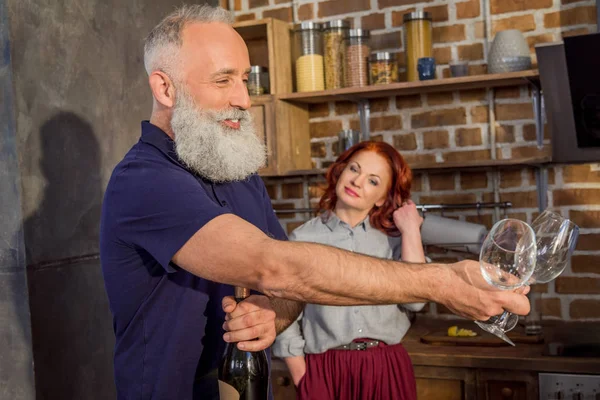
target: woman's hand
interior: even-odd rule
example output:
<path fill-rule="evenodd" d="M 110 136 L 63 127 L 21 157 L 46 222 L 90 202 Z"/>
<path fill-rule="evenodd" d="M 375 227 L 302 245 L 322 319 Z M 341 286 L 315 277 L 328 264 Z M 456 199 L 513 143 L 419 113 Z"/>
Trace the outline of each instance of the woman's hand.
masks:
<path fill-rule="evenodd" d="M 306 362 L 304 356 L 297 356 L 293 357 L 289 357 L 283 358 L 290 372 L 293 381 L 295 386 L 298 387 L 299 383 L 306 373 Z"/>
<path fill-rule="evenodd" d="M 225 297 L 222 302 L 222 308 L 227 314 L 223 329 L 227 331 L 224 336 L 225 342 L 238 342 L 237 346 L 242 350 L 251 351 L 258 351 L 263 350 L 271 346 L 276 337 L 275 322 L 276 314 L 272 307 L 268 297 L 261 295 L 252 295 L 239 303 L 236 303 L 235 299 L 230 296 Z"/>
<path fill-rule="evenodd" d="M 412 200 L 408 200 L 393 212 L 393 219 L 396 226 L 402 235 L 417 232 L 419 231 L 422 223 L 423 223 L 423 219 L 417 209 L 415 204 Z"/>

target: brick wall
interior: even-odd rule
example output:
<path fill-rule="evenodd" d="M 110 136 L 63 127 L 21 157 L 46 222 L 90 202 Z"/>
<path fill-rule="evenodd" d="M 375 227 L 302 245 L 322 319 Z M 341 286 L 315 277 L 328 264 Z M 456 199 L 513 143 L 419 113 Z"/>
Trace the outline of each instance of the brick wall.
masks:
<path fill-rule="evenodd" d="M 417 1 L 409 0 L 330 0 L 320 1 L 298 0 L 229 0 L 238 20 L 273 17 L 292 22 L 307 20 L 325 21 L 336 18 L 348 19 L 356 27 L 372 29 L 372 49 L 399 51 L 403 60 L 402 15 L 415 9 L 433 12 L 434 55 L 438 64 L 438 74 L 448 76 L 447 63 L 454 59 L 469 60 L 471 74 L 486 72 L 485 54 L 496 31 L 513 28 L 520 29 L 528 40 L 535 60 L 534 44 L 559 40 L 563 36 L 596 32 L 596 2 L 589 0 L 444 0 Z M 373 138 L 393 144 L 411 164 L 426 162 L 451 162 L 479 159 L 519 159 L 549 153 L 550 144 L 547 139 L 541 152 L 535 145 L 535 130 L 529 87 L 523 86 L 492 90 L 474 90 L 371 100 L 371 130 Z M 600 169 L 597 164 L 548 166 L 549 187 L 548 194 L 549 206 L 574 220 L 581 228 L 579 243 L 571 265 L 555 282 L 538 286 L 544 318 L 574 320 L 600 320 Z M 537 214 L 536 174 L 533 168 L 515 168 L 496 171 L 453 171 L 442 173 L 416 173 L 412 198 L 419 204 L 457 203 L 483 201 L 511 201 L 513 205 L 506 215 L 530 222 Z M 337 156 L 337 133 L 344 128 L 359 129 L 357 110 L 353 103 L 338 102 L 313 105 L 310 110 L 311 154 L 315 168 L 327 167 Z M 276 209 L 314 206 L 322 192 L 323 178 L 318 176 L 265 179 Z M 494 210 L 446 212 L 445 216 L 491 225 L 500 217 Z M 461 259 L 465 254 L 431 247 L 426 250 L 433 258 L 444 261 Z M 281 222 L 289 232 L 309 218 L 306 214 L 281 214 Z M 446 316 L 449 312 L 438 305 L 431 305 L 426 312 Z"/>

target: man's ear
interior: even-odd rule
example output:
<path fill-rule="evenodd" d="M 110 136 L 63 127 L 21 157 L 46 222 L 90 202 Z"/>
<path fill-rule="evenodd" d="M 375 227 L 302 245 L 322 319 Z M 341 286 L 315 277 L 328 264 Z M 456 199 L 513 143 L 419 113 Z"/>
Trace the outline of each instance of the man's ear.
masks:
<path fill-rule="evenodd" d="M 172 108 L 175 103 L 175 89 L 173 84 L 170 78 L 163 72 L 158 70 L 151 73 L 149 77 L 149 82 L 153 95 L 157 102 L 164 106 L 168 108 Z"/>

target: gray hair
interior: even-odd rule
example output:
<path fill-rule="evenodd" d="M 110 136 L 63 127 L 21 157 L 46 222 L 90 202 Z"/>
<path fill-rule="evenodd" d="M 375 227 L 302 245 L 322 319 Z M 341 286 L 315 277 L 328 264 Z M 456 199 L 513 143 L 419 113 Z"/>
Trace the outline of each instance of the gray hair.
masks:
<path fill-rule="evenodd" d="M 178 76 L 177 71 L 174 65 L 178 62 L 179 49 L 182 45 L 181 32 L 187 23 L 195 22 L 204 23 L 219 22 L 231 24 L 235 21 L 232 13 L 220 7 L 215 7 L 205 4 L 200 5 L 195 4 L 193 5 L 184 5 L 178 8 L 173 12 L 165 17 L 158 25 L 154 27 L 145 40 L 144 49 L 144 63 L 146 71 L 149 76 L 153 71 L 160 70 L 169 75 L 171 79 L 178 80 Z"/>

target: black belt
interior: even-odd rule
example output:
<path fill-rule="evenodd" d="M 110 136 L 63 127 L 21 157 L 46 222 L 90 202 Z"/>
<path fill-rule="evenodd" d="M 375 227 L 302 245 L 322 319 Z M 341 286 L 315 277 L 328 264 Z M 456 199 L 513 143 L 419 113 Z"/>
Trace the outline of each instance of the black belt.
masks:
<path fill-rule="evenodd" d="M 376 340 L 371 340 L 373 341 L 359 342 L 351 342 L 351 343 L 332 348 L 334 350 L 367 350 L 368 348 L 377 347 L 380 343 L 380 341 Z"/>

